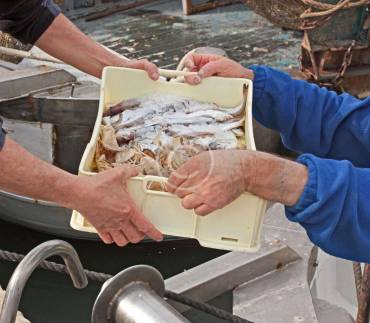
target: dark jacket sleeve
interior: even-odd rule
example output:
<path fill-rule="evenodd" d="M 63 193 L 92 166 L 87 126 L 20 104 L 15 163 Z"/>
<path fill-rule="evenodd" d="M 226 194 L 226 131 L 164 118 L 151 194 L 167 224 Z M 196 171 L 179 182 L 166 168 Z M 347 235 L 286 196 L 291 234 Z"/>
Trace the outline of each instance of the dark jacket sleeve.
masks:
<path fill-rule="evenodd" d="M 34 44 L 51 24 L 56 16 L 59 15 L 60 11 L 59 7 L 51 0 L 0 0 L 0 30 L 8 33 L 22 42 L 26 44 Z"/>
<path fill-rule="evenodd" d="M 309 173 L 309 179 L 298 203 L 293 207 L 286 207 L 286 214 L 290 220 L 300 223 L 305 229 L 311 241 L 330 254 L 339 257 L 360 262 L 370 262 L 370 187 L 370 168 L 356 168 L 348 161 L 341 161 L 319 158 L 309 154 L 304 154 L 299 157 L 298 161 L 308 167 Z"/>
<path fill-rule="evenodd" d="M 0 151 L 1 151 L 5 143 L 5 132 L 2 127 L 3 123 L 3 121 L 0 117 Z"/>
<path fill-rule="evenodd" d="M 267 127 L 280 132 L 284 144 L 290 149 L 303 153 L 311 153 L 321 157 L 352 161 L 355 166 L 370 167 L 370 98 L 360 100 L 346 93 L 340 95 L 304 81 L 295 80 L 285 73 L 263 66 L 252 66 L 255 73 L 254 88 L 253 114 L 256 119 Z"/>

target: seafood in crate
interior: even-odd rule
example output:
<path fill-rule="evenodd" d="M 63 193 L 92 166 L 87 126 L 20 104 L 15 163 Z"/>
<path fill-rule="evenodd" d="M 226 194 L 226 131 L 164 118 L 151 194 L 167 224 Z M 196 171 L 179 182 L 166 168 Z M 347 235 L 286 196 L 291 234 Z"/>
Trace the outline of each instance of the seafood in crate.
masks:
<path fill-rule="evenodd" d="M 194 86 L 180 82 L 152 81 L 144 71 L 113 67 L 106 67 L 103 72 L 99 110 L 92 137 L 86 148 L 79 167 L 79 176 L 95 176 L 97 172 L 123 164 L 139 165 L 142 173 L 127 180 L 127 190 L 142 213 L 162 232 L 167 235 L 197 239 L 202 246 L 228 250 L 255 251 L 259 248 L 262 222 L 267 202 L 256 196 L 246 193 L 222 209 L 214 211 L 207 217 L 197 216 L 193 210 L 183 209 L 180 198 L 164 190 L 168 175 L 192 156 L 204 150 L 223 149 L 244 149 L 255 150 L 252 122 L 252 108 L 253 88 L 251 80 L 214 77 L 204 79 L 201 84 Z M 70 224 L 74 229 L 90 232 L 97 232 L 79 212 L 73 211 Z"/>
<path fill-rule="evenodd" d="M 125 100 L 113 105 L 106 107 L 103 116 L 103 124 L 100 128 L 100 133 L 95 158 L 97 171 L 102 171 L 126 163 L 140 166 L 142 175 L 151 175 L 167 177 L 190 158 L 199 153 L 207 150 L 228 149 L 246 149 L 244 126 L 245 120 L 245 106 L 247 95 L 247 90 L 242 103 L 234 108 L 222 108 L 215 104 L 197 101 L 189 98 L 166 94 L 154 94 L 135 99 Z"/>

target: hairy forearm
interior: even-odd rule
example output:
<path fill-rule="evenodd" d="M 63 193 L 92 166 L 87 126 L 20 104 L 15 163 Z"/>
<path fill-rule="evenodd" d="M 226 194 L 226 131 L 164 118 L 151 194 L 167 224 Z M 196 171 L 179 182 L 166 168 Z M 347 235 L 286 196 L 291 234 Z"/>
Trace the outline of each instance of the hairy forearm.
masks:
<path fill-rule="evenodd" d="M 100 78 L 104 67 L 107 66 L 124 66 L 125 60 L 102 46 L 91 39 L 83 33 L 70 21 L 61 13 L 39 39 L 36 43 L 37 46 L 49 54 L 89 74 Z"/>
<path fill-rule="evenodd" d="M 246 191 L 268 200 L 282 203 L 288 206 L 291 206 L 297 203 L 303 191 L 308 179 L 308 172 L 306 167 L 300 164 L 283 158 L 260 152 L 246 154 L 246 157 L 243 161 L 243 165 L 245 177 L 245 185 Z"/>
<path fill-rule="evenodd" d="M 37 199 L 55 202 L 66 207 L 72 207 L 71 203 L 77 190 L 77 176 L 68 173 L 37 158 L 28 152 L 8 137 L 0 154 L 0 167 L 1 171 L 0 182 L 0 189 L 14 193 L 28 196 Z"/>

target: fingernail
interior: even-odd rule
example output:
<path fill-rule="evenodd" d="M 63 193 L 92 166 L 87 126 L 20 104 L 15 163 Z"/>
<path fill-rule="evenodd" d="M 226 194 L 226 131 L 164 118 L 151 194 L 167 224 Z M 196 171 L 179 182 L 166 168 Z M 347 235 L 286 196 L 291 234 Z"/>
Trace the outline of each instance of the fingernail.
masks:
<path fill-rule="evenodd" d="M 159 74 L 157 72 L 153 72 L 155 73 L 152 73 L 152 78 L 154 79 L 158 79 L 159 78 Z"/>
<path fill-rule="evenodd" d="M 201 78 L 199 76 L 195 76 L 194 78 L 194 82 L 195 84 L 199 84 L 201 82 Z"/>
<path fill-rule="evenodd" d="M 201 77 L 201 79 L 204 75 L 204 70 L 202 69 L 200 69 L 198 73 L 199 77 Z"/>

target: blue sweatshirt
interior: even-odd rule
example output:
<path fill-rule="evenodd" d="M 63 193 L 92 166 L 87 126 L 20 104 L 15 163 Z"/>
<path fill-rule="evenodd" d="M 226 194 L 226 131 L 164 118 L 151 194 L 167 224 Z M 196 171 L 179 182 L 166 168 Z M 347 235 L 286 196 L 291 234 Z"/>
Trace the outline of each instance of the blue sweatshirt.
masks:
<path fill-rule="evenodd" d="M 370 98 L 360 100 L 348 94 L 337 94 L 304 81 L 294 80 L 286 74 L 264 66 L 251 66 L 255 73 L 253 111 L 254 118 L 265 126 L 280 132 L 284 145 L 292 150 L 303 153 L 297 161 L 307 166 L 309 173 L 309 178 L 299 202 L 294 207 L 286 207 L 286 215 L 292 221 L 299 222 L 305 229 L 311 241 L 327 252 L 335 256 L 357 261 L 370 263 Z"/>

